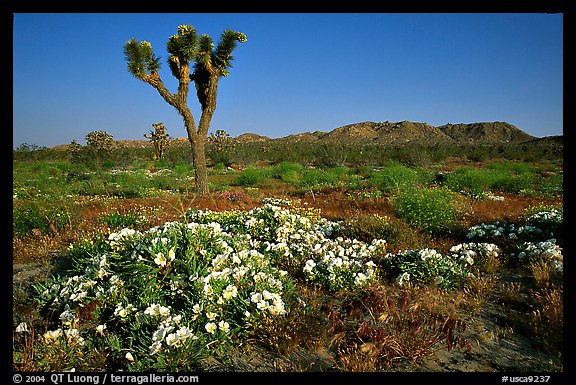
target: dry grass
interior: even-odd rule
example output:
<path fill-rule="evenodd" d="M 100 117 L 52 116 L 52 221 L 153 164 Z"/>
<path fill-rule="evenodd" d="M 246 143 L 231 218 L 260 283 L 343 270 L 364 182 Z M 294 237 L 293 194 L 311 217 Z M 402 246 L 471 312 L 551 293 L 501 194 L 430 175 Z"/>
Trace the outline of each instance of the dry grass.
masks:
<path fill-rule="evenodd" d="M 333 335 L 332 345 L 336 350 L 341 370 L 348 371 L 385 370 L 402 361 L 414 361 L 433 354 L 439 348 L 453 349 L 457 347 L 470 349 L 470 343 L 460 334 L 466 330 L 466 320 L 460 316 L 458 310 L 462 303 L 462 298 L 431 288 L 376 286 L 357 293 L 347 293 L 343 295 L 340 306 L 329 306 L 327 315 Z"/>

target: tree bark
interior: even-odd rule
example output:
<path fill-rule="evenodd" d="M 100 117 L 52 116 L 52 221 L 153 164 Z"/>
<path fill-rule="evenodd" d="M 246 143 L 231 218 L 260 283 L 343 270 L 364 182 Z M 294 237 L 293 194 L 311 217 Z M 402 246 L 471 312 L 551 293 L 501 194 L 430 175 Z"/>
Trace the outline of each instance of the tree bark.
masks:
<path fill-rule="evenodd" d="M 194 170 L 195 174 L 195 183 L 196 193 L 201 196 L 209 193 L 207 177 L 207 171 L 205 155 L 205 149 L 206 135 L 199 134 L 196 130 L 196 126 L 192 115 L 188 107 L 184 105 L 179 110 L 184 119 L 184 123 L 187 131 L 189 141 L 191 146 Z"/>
<path fill-rule="evenodd" d="M 209 193 L 206 162 L 205 155 L 205 140 L 202 136 L 198 136 L 198 140 L 193 143 L 191 147 L 192 147 L 193 158 L 195 177 L 195 182 L 196 190 L 197 194 L 201 196 Z"/>
<path fill-rule="evenodd" d="M 205 144 L 211 117 L 215 108 L 215 97 L 214 102 L 208 110 L 208 115 L 203 111 L 201 119 L 202 121 L 197 133 L 195 121 L 191 112 L 187 104 L 187 98 L 189 81 L 188 76 L 189 70 L 187 65 L 180 68 L 180 81 L 177 94 L 171 94 L 160 79 L 158 73 L 154 73 L 146 76 L 143 80 L 150 84 L 156 89 L 166 102 L 175 107 L 183 118 L 189 141 L 191 145 L 195 175 L 195 186 L 197 195 L 206 195 L 209 191 L 208 187 L 206 162 L 205 155 Z"/>

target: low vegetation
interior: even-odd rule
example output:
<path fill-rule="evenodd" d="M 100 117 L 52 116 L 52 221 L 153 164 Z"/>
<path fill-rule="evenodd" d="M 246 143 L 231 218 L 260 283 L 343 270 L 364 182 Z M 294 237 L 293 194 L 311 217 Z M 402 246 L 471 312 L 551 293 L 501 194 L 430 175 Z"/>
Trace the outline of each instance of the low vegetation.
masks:
<path fill-rule="evenodd" d="M 529 339 L 528 360 L 510 360 L 505 367 L 494 365 L 493 370 L 531 371 L 563 371 L 563 182 L 561 157 L 532 161 L 502 157 L 479 163 L 475 160 L 431 154 L 427 164 L 390 157 L 379 163 L 356 162 L 353 148 L 343 163 L 310 164 L 307 160 L 279 159 L 280 155 L 236 144 L 230 157 L 219 154 L 209 168 L 210 196 L 198 197 L 191 182 L 195 172 L 177 145 L 166 148 L 161 159 L 152 160 L 152 149 L 115 149 L 109 155 L 69 153 L 27 146 L 14 152 L 13 185 L 13 265 L 41 266 L 41 272 L 14 281 L 13 369 L 28 371 L 144 371 L 327 370 L 354 371 L 413 370 L 425 364 L 439 352 L 467 352 L 470 361 L 483 352 L 479 347 L 503 348 L 494 341 Z M 237 162 L 240 153 L 253 161 Z"/>

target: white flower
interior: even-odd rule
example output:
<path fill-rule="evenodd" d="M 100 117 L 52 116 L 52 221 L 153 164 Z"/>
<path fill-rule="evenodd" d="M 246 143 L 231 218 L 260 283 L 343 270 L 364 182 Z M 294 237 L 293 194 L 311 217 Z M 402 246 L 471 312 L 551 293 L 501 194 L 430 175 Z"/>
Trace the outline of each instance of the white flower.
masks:
<path fill-rule="evenodd" d="M 179 339 L 176 334 L 172 333 L 166 337 L 166 344 L 169 346 L 175 346 L 179 343 Z"/>
<path fill-rule="evenodd" d="M 256 292 L 251 294 L 251 302 L 256 303 L 258 303 L 262 301 L 263 300 L 262 295 L 261 293 Z"/>
<path fill-rule="evenodd" d="M 170 314 L 170 309 L 168 307 L 160 306 L 159 305 L 159 310 L 158 308 L 159 314 L 163 317 L 168 317 Z"/>
<path fill-rule="evenodd" d="M 175 252 L 174 248 L 172 248 L 169 250 L 168 257 L 169 258 L 171 262 L 172 261 L 175 259 Z"/>
<path fill-rule="evenodd" d="M 127 352 L 125 356 L 125 357 L 128 361 L 133 362 L 134 360 L 134 359 L 131 353 L 129 352 Z"/>
<path fill-rule="evenodd" d="M 169 331 L 169 329 L 161 327 L 155 331 L 152 336 L 153 341 L 162 341 L 165 337 L 166 335 Z"/>
<path fill-rule="evenodd" d="M 203 290 L 205 296 L 208 297 L 212 295 L 214 293 L 212 288 L 209 284 L 205 284 Z"/>
<path fill-rule="evenodd" d="M 160 305 L 154 304 L 153 304 L 149 306 L 144 310 L 144 314 L 155 316 L 159 314 L 158 310 L 158 306 Z"/>
<path fill-rule="evenodd" d="M 182 326 L 177 330 L 176 334 L 180 339 L 185 340 L 191 337 L 192 337 L 192 335 L 190 331 L 186 326 Z"/>
<path fill-rule="evenodd" d="M 205 327 L 206 331 L 211 334 L 214 334 L 217 329 L 216 323 L 210 322 L 205 325 Z"/>
<path fill-rule="evenodd" d="M 149 354 L 152 355 L 153 355 L 160 352 L 161 350 L 162 345 L 160 341 L 156 341 L 152 343 L 149 348 Z"/>
<path fill-rule="evenodd" d="M 312 260 L 311 259 L 307 261 L 303 269 L 305 273 L 311 273 L 312 271 L 316 265 L 316 263 Z"/>
<path fill-rule="evenodd" d="M 104 331 L 107 327 L 106 324 L 101 324 L 96 327 L 96 333 L 102 336 L 104 335 Z"/>
<path fill-rule="evenodd" d="M 225 289 L 223 293 L 223 295 L 224 299 L 228 299 L 227 300 L 237 296 L 238 291 L 235 285 L 228 285 Z"/>
<path fill-rule="evenodd" d="M 30 331 L 28 329 L 27 323 L 23 322 L 21 322 L 16 328 L 16 332 L 19 333 L 26 332 Z"/>
<path fill-rule="evenodd" d="M 356 275 L 354 282 L 354 283 L 356 286 L 360 286 L 364 284 L 364 282 L 366 282 L 368 278 L 366 275 L 360 272 Z"/>
<path fill-rule="evenodd" d="M 165 257 L 163 253 L 160 252 L 156 254 L 156 258 L 154 260 L 155 263 L 161 267 L 165 267 L 167 263 L 167 259 Z"/>
<path fill-rule="evenodd" d="M 46 342 L 57 339 L 58 338 L 62 335 L 62 329 L 58 328 L 58 329 L 51 331 L 47 331 L 43 336 Z"/>
<path fill-rule="evenodd" d="M 221 330 L 226 333 L 228 333 L 230 330 L 230 326 L 228 322 L 221 320 L 218 325 L 220 329 Z"/>
<path fill-rule="evenodd" d="M 397 277 L 397 282 L 399 285 L 403 285 L 405 282 L 409 282 L 410 278 L 410 274 L 406 272 L 405 272 L 401 274 Z"/>

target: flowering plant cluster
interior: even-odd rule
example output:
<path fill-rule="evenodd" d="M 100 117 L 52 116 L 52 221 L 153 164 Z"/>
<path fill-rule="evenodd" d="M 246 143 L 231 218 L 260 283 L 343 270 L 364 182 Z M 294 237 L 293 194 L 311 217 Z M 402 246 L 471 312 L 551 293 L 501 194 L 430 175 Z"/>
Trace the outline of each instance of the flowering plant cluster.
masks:
<path fill-rule="evenodd" d="M 409 283 L 419 285 L 433 284 L 444 289 L 449 289 L 459 286 L 475 276 L 473 272 L 479 270 L 484 261 L 499 257 L 500 250 L 497 245 L 489 243 L 463 243 L 452 246 L 449 255 L 443 255 L 435 249 L 428 248 L 417 250 L 406 250 L 396 253 L 387 253 L 380 260 L 381 265 L 393 276 L 398 284 L 404 285 Z"/>
<path fill-rule="evenodd" d="M 536 226 L 540 225 L 541 226 L 545 226 L 549 224 L 563 224 L 563 211 L 556 209 L 551 209 L 547 211 L 541 211 L 530 215 L 527 219 L 528 222 Z"/>
<path fill-rule="evenodd" d="M 377 278 L 376 267 L 371 258 L 384 250 L 385 240 L 376 240 L 369 244 L 336 236 L 340 224 L 323 219 L 315 212 L 301 214 L 267 202 L 262 206 L 246 212 L 235 211 L 223 212 L 193 210 L 184 215 L 184 221 L 174 221 L 142 231 L 126 228 L 112 233 L 104 239 L 76 244 L 68 248 L 73 267 L 68 277 L 56 276 L 36 286 L 38 302 L 48 311 L 58 313 L 58 320 L 53 329 L 46 332 L 46 341 L 65 339 L 84 345 L 86 349 L 99 348 L 125 362 L 129 369 L 155 368 L 159 370 L 193 368 L 205 353 L 248 333 L 266 318 L 284 316 L 290 312 L 290 305 L 298 306 L 293 279 L 298 278 L 320 284 L 329 290 L 363 287 Z"/>
<path fill-rule="evenodd" d="M 226 233 L 216 221 L 206 224 L 196 223 L 169 222 L 142 232 L 126 229 L 110 234 L 107 241 L 70 247 L 72 262 L 81 272 L 68 278 L 54 278 L 47 282 L 36 286 L 39 301 L 47 309 L 60 314 L 58 328 L 47 332 L 46 339 L 70 338 L 112 350 L 123 358 L 127 351 L 133 359 L 129 361 L 133 368 L 148 367 L 167 369 L 176 362 L 193 367 L 202 352 L 212 346 L 216 347 L 253 328 L 260 318 L 286 315 L 285 301 L 290 298 L 293 285 L 287 272 L 275 267 L 267 257 L 252 248 L 250 235 Z M 111 339 L 122 342 L 114 349 L 105 342 Z M 92 321 L 84 322 L 85 317 Z"/>
<path fill-rule="evenodd" d="M 516 256 L 519 261 L 527 261 L 527 263 L 539 263 L 550 264 L 555 272 L 559 273 L 563 273 L 563 261 L 562 248 L 556 244 L 555 238 L 540 242 L 525 242 L 519 246 L 519 250 Z"/>
<path fill-rule="evenodd" d="M 486 224 L 484 223 L 470 227 L 466 235 L 467 239 L 473 239 L 477 238 L 481 239 L 490 240 L 496 238 L 506 238 L 511 240 L 524 239 L 535 239 L 551 235 L 538 227 L 530 225 L 522 225 L 518 226 L 514 223 L 506 224 L 497 221 L 491 224 Z"/>
<path fill-rule="evenodd" d="M 443 255 L 436 250 L 429 248 L 417 250 L 404 250 L 397 253 L 387 253 L 380 259 L 380 263 L 391 275 L 396 277 L 396 282 L 400 285 L 412 284 L 421 285 L 434 284 L 443 289 L 449 289 L 460 285 L 473 275 L 470 268 L 474 261 L 469 252 L 470 248 L 464 248 L 454 249 L 454 254 L 450 255 Z"/>
<path fill-rule="evenodd" d="M 450 250 L 454 258 L 459 258 L 464 261 L 470 266 L 474 264 L 479 260 L 490 258 L 495 258 L 499 256 L 500 250 L 498 246 L 494 244 L 490 243 L 464 243 L 453 246 Z"/>
<path fill-rule="evenodd" d="M 550 209 L 552 210 L 539 211 L 528 216 L 525 225 L 516 226 L 513 224 L 503 224 L 496 222 L 493 224 L 482 224 L 470 227 L 466 236 L 470 239 L 476 238 L 498 240 L 507 240 L 513 242 L 509 255 L 513 262 L 518 262 L 527 265 L 537 262 L 539 263 L 550 264 L 554 271 L 562 274 L 563 268 L 563 261 L 561 243 L 559 244 L 556 237 L 562 238 L 563 216 L 562 210 Z"/>
<path fill-rule="evenodd" d="M 307 215 L 297 213 L 295 209 L 291 210 L 269 203 L 265 203 L 261 206 L 244 213 L 236 213 L 232 216 L 226 213 L 196 210 L 189 211 L 186 215 L 188 219 L 200 222 L 216 221 L 222 224 L 227 233 L 244 234 L 250 238 L 252 247 L 268 257 L 276 265 L 296 276 L 302 276 L 310 282 L 317 283 L 330 290 L 357 288 L 375 281 L 377 276 L 373 259 L 384 251 L 385 240 L 374 240 L 369 244 L 353 239 L 346 239 L 335 236 L 340 228 L 340 224 L 321 217 L 312 212 Z M 274 203 L 287 205 L 285 201 L 275 199 Z"/>
<path fill-rule="evenodd" d="M 552 209 L 548 211 L 540 211 L 531 215 L 526 218 L 526 224 L 517 226 L 513 223 L 507 224 L 497 221 L 491 224 L 482 223 L 468 228 L 467 239 L 473 239 L 478 238 L 488 240 L 496 238 L 507 238 L 511 240 L 523 240 L 530 241 L 555 238 L 562 235 L 563 215 L 561 210 Z"/>

